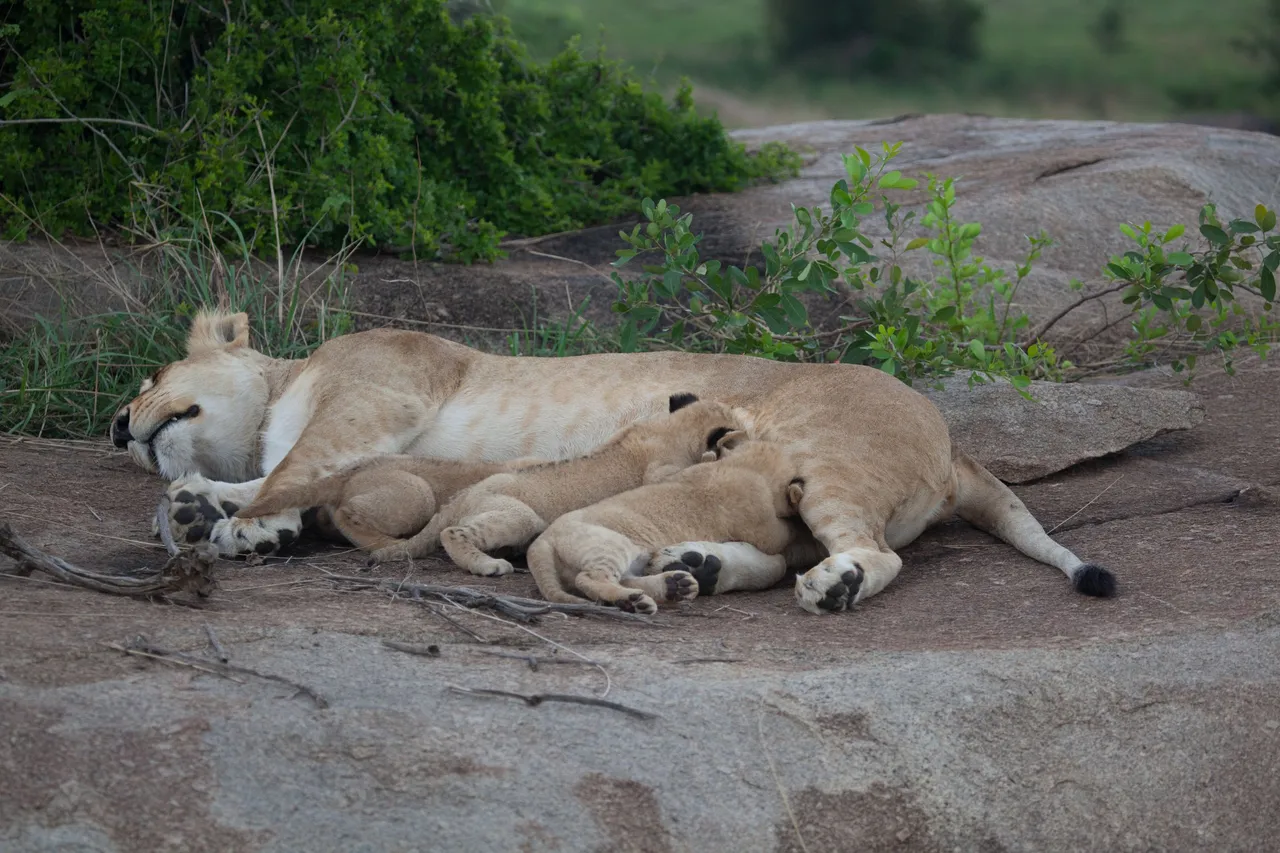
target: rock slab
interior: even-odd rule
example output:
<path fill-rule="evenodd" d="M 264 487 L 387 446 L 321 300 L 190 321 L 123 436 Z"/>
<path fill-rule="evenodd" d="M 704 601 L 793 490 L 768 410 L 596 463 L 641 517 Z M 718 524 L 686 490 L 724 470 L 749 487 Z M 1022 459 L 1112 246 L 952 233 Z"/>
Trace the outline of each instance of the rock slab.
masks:
<path fill-rule="evenodd" d="M 923 387 L 919 389 L 939 407 L 950 429 L 954 446 L 974 458 L 1005 483 L 1022 483 L 1048 476 L 1078 463 L 1121 451 L 1132 445 L 1168 432 L 1191 429 L 1204 420 L 1204 407 L 1194 393 L 1172 390 L 1077 383 L 1034 382 L 1028 391 L 1034 399 L 1025 399 L 1007 380 L 970 385 L 969 373 L 959 373 L 942 381 L 942 389 Z"/>

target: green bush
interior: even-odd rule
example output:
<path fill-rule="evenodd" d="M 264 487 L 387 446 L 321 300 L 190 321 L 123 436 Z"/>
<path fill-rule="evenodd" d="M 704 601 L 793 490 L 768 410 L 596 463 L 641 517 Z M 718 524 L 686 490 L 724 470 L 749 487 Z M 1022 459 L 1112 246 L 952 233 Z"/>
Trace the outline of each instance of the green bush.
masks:
<path fill-rule="evenodd" d="M 1026 258 L 1011 271 L 992 267 L 976 250 L 983 226 L 955 219 L 956 181 L 929 176 L 922 215 L 895 201 L 898 193 L 919 189 L 919 182 L 890 168 L 901 146 L 886 144 L 878 157 L 860 148 L 843 159 L 848 176 L 831 188 L 830 209 L 795 207 L 795 223 L 759 247 L 763 266 L 736 267 L 701 258 L 691 216 L 665 201 L 644 201 L 645 222 L 620 235 L 629 247 L 618 251 L 618 269 L 641 257 L 646 262 L 639 274 L 627 278 L 615 271 L 623 350 L 663 347 L 706 352 L 743 353 L 781 360 L 872 364 L 910 383 L 968 369 L 977 381 L 1003 376 L 1024 390 L 1034 378 L 1061 380 L 1075 367 L 1042 339 L 1066 314 L 1113 293 L 1130 309 L 1128 345 L 1107 366 L 1168 363 L 1177 371 L 1193 370 L 1202 355 L 1219 355 L 1229 373 L 1239 348 L 1266 356 L 1280 329 L 1273 317 L 1280 252 L 1276 212 L 1258 204 L 1252 218 L 1222 222 L 1211 204 L 1200 212 L 1198 246 L 1187 239 L 1183 225 L 1157 230 L 1149 223 L 1119 226 L 1135 247 L 1105 264 L 1103 285 L 1092 289 L 1061 313 L 1032 328 L 1028 317 L 1015 309 L 1017 291 L 1051 241 L 1044 233 L 1029 237 Z M 804 299 L 806 293 L 840 298 L 853 308 L 830 328 L 813 328 Z M 903 258 L 924 251 L 934 272 L 926 277 L 904 273 Z M 884 220 L 888 236 L 876 240 L 866 234 L 871 216 Z M 1238 302 L 1244 293 L 1262 299 L 1262 311 L 1247 312 Z"/>
<path fill-rule="evenodd" d="M 155 4 L 137 0 L 30 0 L 11 9 L 0 28 L 0 223 L 10 239 L 38 226 L 56 235 L 113 226 L 154 241 L 172 227 L 199 221 L 228 237 L 257 251 L 304 244 L 331 247 L 354 241 L 469 259 L 494 257 L 502 232 L 531 235 L 570 229 L 632 212 L 641 196 L 738 189 L 754 178 L 794 172 L 796 157 L 778 146 L 753 157 L 727 139 L 718 121 L 697 116 L 686 85 L 669 105 L 615 63 L 569 48 L 544 65 L 530 61 L 501 18 L 478 16 L 454 24 L 440 0 L 370 0 L 340 5 L 318 1 Z"/>
<path fill-rule="evenodd" d="M 863 72 L 898 75 L 947 71 L 957 63 L 976 59 L 980 52 L 978 37 L 983 15 L 983 7 L 970 0 L 767 0 L 767 29 L 778 60 L 831 74 Z"/>

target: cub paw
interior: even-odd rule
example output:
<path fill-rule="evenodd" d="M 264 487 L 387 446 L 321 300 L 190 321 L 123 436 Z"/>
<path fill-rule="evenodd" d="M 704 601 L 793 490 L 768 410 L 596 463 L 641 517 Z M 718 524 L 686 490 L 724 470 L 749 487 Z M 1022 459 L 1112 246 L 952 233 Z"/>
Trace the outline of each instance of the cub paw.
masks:
<path fill-rule="evenodd" d="M 656 552 L 651 560 L 647 574 L 663 574 L 674 571 L 686 571 L 692 574 L 698 585 L 698 594 L 705 596 L 715 593 L 722 566 L 721 558 L 703 548 L 687 544 L 667 547 Z"/>
<path fill-rule="evenodd" d="M 509 561 L 502 559 L 490 558 L 482 561 L 478 561 L 473 565 L 469 567 L 469 571 L 473 574 L 480 576 L 491 577 L 501 576 L 513 573 L 515 570 L 513 565 Z"/>
<path fill-rule="evenodd" d="M 292 545 L 297 539 L 301 528 L 301 514 L 295 510 L 279 514 L 249 519 L 230 517 L 214 523 L 210 539 L 222 556 L 242 556 L 253 554 L 264 556 L 276 554 Z"/>
<path fill-rule="evenodd" d="M 863 567 L 846 554 L 838 554 L 825 560 L 817 566 L 796 578 L 796 596 L 801 607 L 811 613 L 841 612 L 849 609 L 857 600 L 865 575 Z"/>
<path fill-rule="evenodd" d="M 615 601 L 614 604 L 618 609 L 628 612 L 644 615 L 652 615 L 657 613 L 658 609 L 656 602 L 647 594 L 637 591 Z"/>
<path fill-rule="evenodd" d="M 664 583 L 665 602 L 693 600 L 700 594 L 700 582 L 696 579 L 696 575 L 692 574 L 687 571 L 678 570 L 666 572 L 661 576 Z"/>

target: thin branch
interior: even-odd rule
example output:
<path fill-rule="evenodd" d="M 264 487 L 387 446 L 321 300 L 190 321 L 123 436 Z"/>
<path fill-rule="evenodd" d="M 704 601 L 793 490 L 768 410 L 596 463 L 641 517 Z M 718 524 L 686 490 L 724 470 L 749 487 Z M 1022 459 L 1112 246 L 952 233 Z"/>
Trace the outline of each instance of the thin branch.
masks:
<path fill-rule="evenodd" d="M 29 574 L 36 569 L 64 583 L 108 594 L 139 598 L 167 595 L 178 592 L 193 592 L 202 599 L 211 592 L 215 584 L 211 571 L 216 556 L 206 549 L 175 553 L 159 570 L 141 576 L 106 574 L 80 568 L 58 557 L 52 556 L 29 544 L 5 521 L 0 521 L 0 551 L 18 562 L 17 574 Z"/>
<path fill-rule="evenodd" d="M 439 657 L 441 652 L 439 646 L 435 644 L 426 645 L 405 643 L 397 641 L 387 640 L 383 640 L 383 645 L 392 649 L 410 654 L 431 657 Z"/>
<path fill-rule="evenodd" d="M 1126 476 L 1122 474 L 1102 490 L 1093 498 L 1046 533 L 1050 535 L 1082 512 L 1099 499 Z"/>
<path fill-rule="evenodd" d="M 54 123 L 107 124 L 112 124 L 128 126 L 154 134 L 158 134 L 162 132 L 147 125 L 130 120 L 107 118 L 86 118 L 74 117 L 72 118 L 44 118 L 0 120 L 0 127 L 15 125 L 44 124 Z"/>
<path fill-rule="evenodd" d="M 217 658 L 221 663 L 225 664 L 229 662 L 229 655 L 221 644 L 211 624 L 206 623 L 205 628 L 210 644 Z"/>
<path fill-rule="evenodd" d="M 1034 341 L 1041 339 L 1045 333 L 1066 316 L 1087 302 L 1118 292 L 1130 286 L 1131 282 L 1121 282 L 1111 287 L 1083 297 L 1062 309 L 1046 321 L 1029 336 L 1027 340 Z"/>
<path fill-rule="evenodd" d="M 656 624 L 646 617 L 594 604 L 564 604 L 513 596 L 506 596 L 464 587 L 411 583 L 403 581 L 348 576 L 324 572 L 332 582 L 348 584 L 358 588 L 375 588 L 416 600 L 424 598 L 454 604 L 468 609 L 483 608 L 492 610 L 523 622 L 533 621 L 536 617 L 552 613 L 584 615 L 648 625 Z"/>
<path fill-rule="evenodd" d="M 548 657 L 538 657 L 534 655 L 505 652 L 499 650 L 479 648 L 472 651 L 491 656 L 524 661 L 532 671 L 536 672 L 540 664 L 565 665 L 599 665 L 593 661 L 589 660 Z"/>
<path fill-rule="evenodd" d="M 317 708 L 328 708 L 328 702 L 311 688 L 280 676 L 226 663 L 206 660 L 182 653 L 161 648 L 150 643 L 141 635 L 125 645 L 110 643 L 104 644 L 109 647 L 131 655 L 152 658 L 176 665 L 191 667 L 235 681 L 234 675 L 242 675 L 251 676 L 275 682 L 293 688 L 296 692 L 307 696 Z"/>
<path fill-rule="evenodd" d="M 448 689 L 454 692 L 466 695 L 501 697 L 521 700 L 531 707 L 535 707 L 545 702 L 560 702 L 608 708 L 642 720 L 658 719 L 658 715 L 608 700 L 571 694 L 546 693 L 536 694 L 525 694 L 496 689 L 470 688 L 448 685 Z"/>

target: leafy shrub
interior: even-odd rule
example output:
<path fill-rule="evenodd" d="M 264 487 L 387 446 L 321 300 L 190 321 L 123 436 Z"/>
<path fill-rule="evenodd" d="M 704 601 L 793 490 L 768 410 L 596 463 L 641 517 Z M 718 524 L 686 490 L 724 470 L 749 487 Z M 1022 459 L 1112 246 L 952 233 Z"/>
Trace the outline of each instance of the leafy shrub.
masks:
<path fill-rule="evenodd" d="M 1186 231 L 1181 225 L 1159 232 L 1149 224 L 1121 226 L 1136 247 L 1106 264 L 1107 285 L 1082 296 L 1066 310 L 1033 329 L 1026 314 L 1014 310 L 1016 293 L 1051 240 L 1042 233 L 1028 238 L 1026 259 L 1013 270 L 993 269 L 975 250 L 982 226 L 955 219 L 956 182 L 929 175 L 923 216 L 903 209 L 891 194 L 916 189 L 919 183 L 889 168 L 901 145 L 886 145 L 878 158 L 860 148 L 843 159 L 848 176 L 831 189 L 829 214 L 818 208 L 794 207 L 795 222 L 759 248 L 765 265 L 740 268 L 700 258 L 691 215 L 664 201 L 644 201 L 645 222 L 620 235 L 629 247 L 618 251 L 619 269 L 643 254 L 648 262 L 634 278 L 612 273 L 619 295 L 613 309 L 622 316 L 621 345 L 628 350 L 654 346 L 701 351 L 746 353 L 781 360 L 871 364 L 908 382 L 967 369 L 980 381 L 1002 375 L 1024 390 L 1033 378 L 1061 379 L 1073 366 L 1041 338 L 1069 312 L 1105 295 L 1118 293 L 1131 310 L 1131 338 L 1123 361 L 1134 365 L 1167 358 L 1179 370 L 1195 367 L 1198 355 L 1218 353 L 1229 372 L 1233 352 L 1244 345 L 1265 356 L 1280 327 L 1271 319 L 1280 254 L 1275 212 L 1259 204 L 1254 219 L 1221 223 L 1211 205 L 1200 214 L 1201 249 L 1180 241 Z M 806 294 L 843 297 L 854 309 L 833 328 L 814 329 L 802 297 Z M 921 279 L 904 274 L 901 259 L 917 250 L 927 252 L 935 274 Z M 1264 299 L 1262 315 L 1241 309 L 1237 296 L 1246 292 Z M 884 219 L 888 236 L 873 241 L 864 224 L 874 215 Z M 925 234 L 910 238 L 913 227 Z"/>
<path fill-rule="evenodd" d="M 169 223 L 203 220 L 238 242 L 232 222 L 239 224 L 252 250 L 303 243 L 331 247 L 353 240 L 468 259 L 494 257 L 501 233 L 537 234 L 573 228 L 633 211 L 636 197 L 738 189 L 753 178 L 790 173 L 796 157 L 777 146 L 753 157 L 727 139 L 719 122 L 696 115 L 687 84 L 669 106 L 615 63 L 568 48 L 546 64 L 531 63 L 500 17 L 474 16 L 454 24 L 440 0 L 364 0 L 339 7 L 323 1 L 154 4 L 138 0 L 30 0 L 9 13 L 0 31 L 0 224 L 11 238 L 38 224 L 52 232 L 90 233 L 99 225 L 119 226 L 150 239 L 162 238 Z"/>
<path fill-rule="evenodd" d="M 959 62 L 975 60 L 980 52 L 978 37 L 984 9 L 972 0 L 838 0 L 767 0 L 767 26 L 777 57 L 784 62 L 846 73 L 865 71 L 884 74 L 943 70 Z"/>

